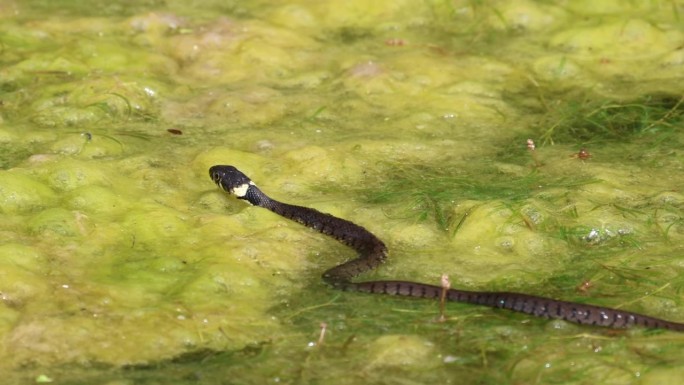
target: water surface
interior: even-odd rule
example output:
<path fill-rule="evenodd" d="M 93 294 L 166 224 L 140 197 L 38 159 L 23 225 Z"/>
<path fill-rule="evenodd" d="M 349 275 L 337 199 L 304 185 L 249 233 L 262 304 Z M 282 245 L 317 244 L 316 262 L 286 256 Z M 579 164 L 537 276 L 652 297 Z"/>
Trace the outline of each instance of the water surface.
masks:
<path fill-rule="evenodd" d="M 436 302 L 337 292 L 320 283 L 319 274 L 329 267 L 354 256 L 352 251 L 312 231 L 227 196 L 213 185 L 206 172 L 214 163 L 238 166 L 274 198 L 332 213 L 363 225 L 384 240 L 391 250 L 391 261 L 366 277 L 436 282 L 446 272 L 456 288 L 521 292 L 627 309 L 682 322 L 684 314 L 682 99 L 684 60 L 681 4 L 673 1 L 630 2 L 324 1 L 193 2 L 167 1 L 50 2 L 1 0 L 0 126 L 0 337 L 3 342 L 0 367 L 9 380 L 66 383 L 314 383 L 341 384 L 508 383 L 631 384 L 672 383 L 682 378 L 684 336 L 670 332 L 642 330 L 613 331 L 544 320 L 469 305 L 449 304 L 446 322 L 439 323 Z"/>

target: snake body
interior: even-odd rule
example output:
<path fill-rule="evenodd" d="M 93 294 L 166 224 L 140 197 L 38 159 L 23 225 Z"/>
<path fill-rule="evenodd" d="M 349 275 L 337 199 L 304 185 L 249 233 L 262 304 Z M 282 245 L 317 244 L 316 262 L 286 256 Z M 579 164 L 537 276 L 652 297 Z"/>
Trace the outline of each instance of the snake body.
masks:
<path fill-rule="evenodd" d="M 409 281 L 377 281 L 353 282 L 353 278 L 362 273 L 376 268 L 387 259 L 387 248 L 381 240 L 363 227 L 346 220 L 307 207 L 292 205 L 274 200 L 261 191 L 248 177 L 233 166 L 218 165 L 210 168 L 209 172 L 212 179 L 220 188 L 253 205 L 267 209 L 279 215 L 316 230 L 335 239 L 357 251 L 358 257 L 325 271 L 322 277 L 324 281 L 333 287 L 342 290 L 433 299 L 439 299 L 445 289 L 439 286 Z M 505 309 L 544 318 L 561 319 L 569 322 L 613 328 L 624 328 L 636 326 L 684 331 L 684 323 L 678 323 L 623 310 L 580 303 L 556 300 L 551 298 L 512 292 L 468 291 L 448 288 L 445 298 L 450 301 L 467 303 Z"/>

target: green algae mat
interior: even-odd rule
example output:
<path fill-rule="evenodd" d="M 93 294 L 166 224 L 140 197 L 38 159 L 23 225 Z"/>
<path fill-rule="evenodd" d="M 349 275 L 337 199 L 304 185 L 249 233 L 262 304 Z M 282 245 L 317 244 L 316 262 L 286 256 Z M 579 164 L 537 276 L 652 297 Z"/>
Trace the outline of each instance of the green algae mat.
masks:
<path fill-rule="evenodd" d="M 437 302 L 335 291 L 320 282 L 323 270 L 354 257 L 353 251 L 315 232 L 226 195 L 208 178 L 209 166 L 228 163 L 241 169 L 275 199 L 315 208 L 363 225 L 390 247 L 389 262 L 362 278 L 413 280 L 438 285 L 441 274 L 448 274 L 455 289 L 513 291 L 624 309 L 684 323 L 684 3 L 680 1 L 467 1 L 463 0 L 289 1 L 89 1 L 0 0 L 0 373 L 4 383 L 107 384 L 675 384 L 684 380 L 684 334 L 658 330 L 614 330 L 575 325 L 465 304 L 449 304 L 442 323 Z"/>

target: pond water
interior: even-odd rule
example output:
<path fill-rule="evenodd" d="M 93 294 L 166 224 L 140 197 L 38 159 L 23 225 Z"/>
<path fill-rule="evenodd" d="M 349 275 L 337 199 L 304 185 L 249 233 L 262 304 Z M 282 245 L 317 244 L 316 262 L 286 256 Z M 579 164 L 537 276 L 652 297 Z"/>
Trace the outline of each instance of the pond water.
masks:
<path fill-rule="evenodd" d="M 335 291 L 321 283 L 320 272 L 354 256 L 354 252 L 314 231 L 228 196 L 208 178 L 212 164 L 234 164 L 274 198 L 328 212 L 362 225 L 384 240 L 390 250 L 390 261 L 363 279 L 405 279 L 435 284 L 446 272 L 455 288 L 512 291 L 622 308 L 684 323 L 684 135 L 682 130 L 684 61 L 683 3 L 675 1 L 473 1 L 447 0 L 306 1 L 92 1 L 0 0 L 0 340 L 0 370 L 9 383 L 112 384 L 156 383 L 275 384 L 535 384 L 662 384 L 684 379 L 684 334 L 657 330 L 610 330 L 547 320 L 466 304 L 449 304 L 442 323 L 437 302 Z"/>

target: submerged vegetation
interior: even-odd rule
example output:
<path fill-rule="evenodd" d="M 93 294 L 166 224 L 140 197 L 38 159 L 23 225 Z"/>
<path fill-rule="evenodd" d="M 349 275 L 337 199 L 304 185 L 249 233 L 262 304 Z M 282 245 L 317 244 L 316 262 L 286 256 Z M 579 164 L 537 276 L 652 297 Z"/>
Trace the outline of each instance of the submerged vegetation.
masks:
<path fill-rule="evenodd" d="M 673 137 L 679 130 L 684 118 L 684 95 L 646 95 L 633 100 L 627 101 L 603 100 L 599 97 L 585 98 L 569 97 L 559 98 L 555 101 L 543 101 L 546 112 L 540 121 L 538 137 L 542 144 L 579 143 L 601 144 L 611 142 L 649 138 L 654 146 Z"/>
<path fill-rule="evenodd" d="M 602 180 L 579 168 L 575 174 L 558 174 L 555 169 L 536 163 L 535 154 L 530 154 L 524 145 L 524 135 L 500 144 L 503 149 L 491 157 L 445 161 L 440 166 L 415 164 L 384 164 L 382 174 L 367 175 L 369 181 L 384 180 L 381 184 L 367 182 L 370 187 L 357 190 L 370 203 L 382 204 L 401 202 L 417 209 L 417 216 L 422 219 L 432 216 L 440 228 L 448 229 L 443 207 L 464 200 L 486 201 L 491 200 L 501 200 L 511 204 L 517 204 L 548 190 L 578 188 Z M 684 97 L 646 95 L 630 102 L 622 102 L 583 97 L 579 99 L 567 97 L 556 103 L 558 107 L 535 115 L 535 128 L 527 136 L 539 138 L 540 148 L 556 145 L 588 146 L 599 147 L 604 154 L 619 155 L 626 161 L 638 158 L 652 150 L 663 151 L 680 148 L 682 144 L 681 126 L 684 122 Z M 555 162 L 572 162 L 578 165 L 591 161 L 592 154 L 582 146 L 578 154 L 567 153 L 569 160 L 555 154 Z M 477 169 L 477 175 L 468 174 L 468 169 Z M 633 149 L 625 153 L 627 146 Z M 624 212 L 632 210 L 625 207 Z"/>
<path fill-rule="evenodd" d="M 450 231 L 459 219 L 449 213 L 453 211 L 453 206 L 462 201 L 500 201 L 507 205 L 519 205 L 526 200 L 547 190 L 577 187 L 600 181 L 584 175 L 550 177 L 532 167 L 526 170 L 522 168 L 517 170 L 521 175 L 505 172 L 501 167 L 497 167 L 493 162 L 471 161 L 469 166 L 478 170 L 477 176 L 467 175 L 457 165 L 449 168 L 442 166 L 437 168 L 433 167 L 400 165 L 396 167 L 388 165 L 389 172 L 385 172 L 383 183 L 368 189 L 358 190 L 370 204 L 395 204 L 401 201 L 401 206 L 410 209 L 418 220 L 433 219 L 441 230 Z M 521 152 L 521 157 L 529 162 L 525 153 Z M 368 178 L 378 180 L 377 176 Z"/>

